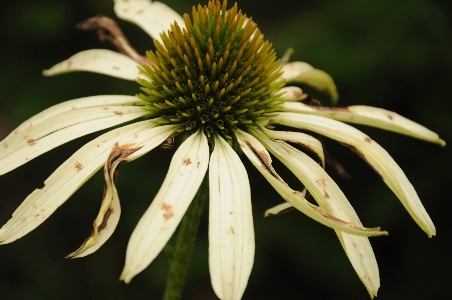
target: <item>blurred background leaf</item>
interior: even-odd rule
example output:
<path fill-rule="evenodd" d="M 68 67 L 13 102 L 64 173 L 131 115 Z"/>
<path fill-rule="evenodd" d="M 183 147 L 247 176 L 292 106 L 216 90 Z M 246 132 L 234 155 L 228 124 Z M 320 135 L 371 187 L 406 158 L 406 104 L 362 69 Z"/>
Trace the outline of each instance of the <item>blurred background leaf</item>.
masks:
<path fill-rule="evenodd" d="M 333 76 L 339 89 L 341 106 L 359 104 L 382 107 L 395 111 L 434 130 L 449 143 L 452 139 L 452 5 L 450 0 L 401 0 L 397 1 L 325 0 L 294 1 L 242 0 L 238 6 L 258 23 L 261 30 L 274 45 L 280 57 L 289 46 L 295 49 L 293 60 L 305 61 Z M 98 252 L 83 259 L 65 260 L 64 256 L 76 249 L 89 234 L 101 200 L 103 184 L 101 175 L 97 174 L 39 228 L 20 240 L 0 247 L 0 296 L 6 299 L 159 299 L 162 293 L 168 266 L 165 256 L 161 255 L 129 285 L 117 281 L 123 265 L 127 241 L 134 227 L 154 196 L 166 173 L 172 151 L 156 150 L 135 162 L 121 166 L 118 186 L 124 212 L 115 234 Z M 344 179 L 330 172 L 356 209 L 365 226 L 380 226 L 390 232 L 390 236 L 371 239 L 382 276 L 378 299 L 443 299 L 448 298 L 451 266 L 450 212 L 451 146 L 444 148 L 371 128 L 359 127 L 388 150 L 412 182 L 436 225 L 438 236 L 430 239 L 419 229 L 380 178 L 358 157 L 342 146 L 326 140 L 327 150 L 344 165 L 352 179 Z M 83 49 L 112 47 L 98 41 L 94 33 L 75 31 L 75 24 L 98 13 L 114 17 L 112 1 L 4 0 L 0 2 L 0 139 L 29 117 L 50 106 L 65 100 L 97 94 L 136 94 L 137 84 L 94 74 L 77 73 L 51 78 L 42 78 L 41 71 Z M 264 210 L 283 201 L 247 163 L 252 187 L 256 234 L 256 259 L 244 299 L 368 299 L 368 295 L 346 258 L 334 233 L 295 211 L 263 220 Z M 22 200 L 45 180 L 50 173 L 79 147 L 98 134 L 93 134 L 65 145 L 0 178 L 0 223 L 5 223 Z M 197 242 L 184 299 L 215 299 L 209 280 L 207 257 L 207 216 L 205 214 Z M 120 20 L 119 24 L 135 46 L 142 52 L 153 47 L 151 39 L 137 27 Z M 197 2 L 168 0 L 167 4 L 180 13 L 189 12 Z M 294 187 L 301 188 L 295 179 L 282 173 Z M 284 173 L 284 168 L 276 163 L 277 169 Z"/>

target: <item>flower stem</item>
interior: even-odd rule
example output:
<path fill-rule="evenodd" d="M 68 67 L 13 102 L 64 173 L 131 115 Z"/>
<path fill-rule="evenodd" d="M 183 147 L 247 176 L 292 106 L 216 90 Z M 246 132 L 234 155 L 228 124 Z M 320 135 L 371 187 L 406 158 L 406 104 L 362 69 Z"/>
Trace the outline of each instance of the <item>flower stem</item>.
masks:
<path fill-rule="evenodd" d="M 190 260 L 204 205 L 208 196 L 209 184 L 208 179 L 208 175 L 206 174 L 197 193 L 182 220 L 179 230 L 176 243 L 174 247 L 166 247 L 166 251 L 169 257 L 170 266 L 163 298 L 165 300 L 177 300 L 181 298 L 182 290 L 184 286 L 187 272 L 189 267 Z"/>

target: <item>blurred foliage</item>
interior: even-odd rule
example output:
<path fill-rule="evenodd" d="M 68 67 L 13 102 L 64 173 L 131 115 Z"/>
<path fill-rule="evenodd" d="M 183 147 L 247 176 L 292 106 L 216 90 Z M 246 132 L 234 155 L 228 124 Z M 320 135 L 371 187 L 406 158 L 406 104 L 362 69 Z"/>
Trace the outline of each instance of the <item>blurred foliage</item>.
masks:
<path fill-rule="evenodd" d="M 452 140 L 452 83 L 452 9 L 450 0 L 400 0 L 396 1 L 326 0 L 291 1 L 243 0 L 238 5 L 258 23 L 261 30 L 274 45 L 280 57 L 289 46 L 296 50 L 292 60 L 302 60 L 328 72 L 336 81 L 340 94 L 339 105 L 361 104 L 382 107 L 395 111 L 436 131 L 447 143 Z M 97 174 L 39 228 L 16 242 L 0 247 L 0 296 L 5 299 L 158 299 L 162 293 L 168 266 L 165 256 L 161 255 L 129 285 L 117 281 L 123 265 L 127 241 L 135 225 L 151 201 L 164 177 L 171 157 L 171 151 L 156 150 L 136 162 L 122 165 L 117 185 L 123 205 L 122 218 L 114 235 L 98 252 L 83 259 L 65 260 L 64 256 L 76 249 L 89 234 L 101 200 L 103 184 L 101 175 Z M 445 299 L 449 294 L 450 270 L 452 266 L 449 215 L 450 208 L 451 150 L 375 129 L 359 127 L 388 150 L 413 183 L 437 227 L 438 236 L 430 239 L 419 229 L 378 176 L 358 157 L 342 146 L 326 140 L 327 150 L 344 165 L 352 179 L 344 179 L 329 171 L 348 197 L 367 226 L 381 226 L 390 232 L 389 236 L 372 239 L 381 274 L 381 286 L 378 299 Z M 50 0 L 1 0 L 0 9 L 0 140 L 27 118 L 52 105 L 69 99 L 98 94 L 133 94 L 137 92 L 136 84 L 95 74 L 77 73 L 51 78 L 42 78 L 41 71 L 83 49 L 112 47 L 98 41 L 95 34 L 75 30 L 75 24 L 98 13 L 114 17 L 111 0 L 84 0 L 72 1 Z M 252 187 L 256 234 L 256 259 L 244 299 L 368 299 L 368 295 L 346 258 L 334 233 L 295 211 L 277 217 L 262 219 L 264 210 L 283 201 L 246 161 Z M 69 143 L 40 157 L 0 178 L 0 223 L 5 223 L 19 203 L 76 149 L 98 134 L 94 134 Z M 215 299 L 209 280 L 207 257 L 207 215 L 205 215 L 197 242 L 184 299 Z M 133 25 L 120 21 L 120 25 L 140 52 L 153 46 L 149 37 Z M 179 12 L 188 12 L 196 2 L 171 0 L 165 2 Z M 288 182 L 299 188 L 299 183 L 284 172 Z M 276 167 L 283 172 L 281 164 Z"/>

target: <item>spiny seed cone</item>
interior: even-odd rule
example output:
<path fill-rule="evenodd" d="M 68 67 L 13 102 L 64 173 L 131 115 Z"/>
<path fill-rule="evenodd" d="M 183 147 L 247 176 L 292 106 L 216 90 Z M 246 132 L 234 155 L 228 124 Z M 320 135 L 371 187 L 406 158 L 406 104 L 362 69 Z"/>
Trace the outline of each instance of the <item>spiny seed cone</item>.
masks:
<path fill-rule="evenodd" d="M 138 79 L 144 93 L 137 96 L 148 103 L 146 107 L 151 117 L 160 117 L 161 124 L 180 124 L 178 132 L 185 136 L 201 129 L 211 141 L 214 134 L 219 134 L 233 145 L 232 132 L 238 128 L 246 131 L 246 127 L 271 116 L 270 113 L 279 107 L 281 94 L 277 92 L 284 86 L 284 81 L 280 80 L 281 70 L 271 43 L 266 41 L 254 22 L 239 11 L 236 3 L 231 9 L 226 10 L 227 0 L 221 6 L 219 1 L 211 0 L 207 6 L 192 7 L 192 19 L 186 13 L 184 16 L 185 28 L 181 28 L 176 21 L 167 33 L 161 34 L 163 44 L 158 41 L 154 42 L 156 49 L 155 53 L 151 51 L 146 52 L 152 64 L 142 66 L 142 70 L 150 80 Z"/>

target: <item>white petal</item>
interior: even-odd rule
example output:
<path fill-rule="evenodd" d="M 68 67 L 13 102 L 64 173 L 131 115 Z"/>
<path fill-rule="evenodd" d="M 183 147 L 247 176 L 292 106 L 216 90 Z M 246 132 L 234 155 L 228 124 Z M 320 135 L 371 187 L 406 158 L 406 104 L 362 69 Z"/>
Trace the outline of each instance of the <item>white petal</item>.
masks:
<path fill-rule="evenodd" d="M 402 116 L 394 112 L 379 108 L 367 106 L 351 106 L 342 108 L 330 107 L 320 107 L 312 106 L 301 103 L 283 103 L 283 110 L 289 112 L 298 112 L 323 116 L 346 122 L 366 125 L 391 131 L 406 135 L 430 142 L 445 146 L 445 142 L 435 133 L 425 127 Z"/>
<path fill-rule="evenodd" d="M 115 0 L 115 5 L 114 7 L 116 15 L 120 18 L 136 24 L 154 39 L 161 42 L 160 35 L 161 32 L 170 29 L 170 25 L 177 21 L 178 25 L 183 28 L 185 24 L 182 17 L 172 9 L 165 4 L 159 2 L 147 0 Z"/>
<path fill-rule="evenodd" d="M 341 190 L 329 175 L 317 163 L 304 153 L 283 142 L 275 142 L 269 139 L 261 132 L 254 130 L 254 132 L 264 144 L 287 168 L 291 170 L 313 196 L 317 203 L 331 214 L 340 219 L 361 226 L 362 225 L 356 213 Z M 341 243 L 355 270 L 371 295 L 376 295 L 380 284 L 378 268 L 374 253 L 367 237 L 360 237 L 344 233 L 340 231 L 336 231 Z"/>
<path fill-rule="evenodd" d="M 274 123 L 285 125 L 307 130 L 313 131 L 340 142 L 350 147 L 367 162 L 371 165 L 374 170 L 379 174 L 387 185 L 396 195 L 416 222 L 430 237 L 436 233 L 435 228 L 430 218 L 422 204 L 416 192 L 404 173 L 392 158 L 380 145 L 358 130 L 344 123 L 320 116 L 310 115 L 301 115 L 297 113 L 281 113 L 272 119 Z"/>
<path fill-rule="evenodd" d="M 38 123 L 28 126 L 14 135 L 8 137 L 0 144 L 3 150 L 0 154 L 0 175 L 4 174 L 48 151 L 65 143 L 84 135 L 130 121 L 145 115 L 146 111 L 140 106 L 98 106 L 96 107 L 89 107 L 71 110 L 66 111 L 48 118 Z"/>
<path fill-rule="evenodd" d="M 209 268 L 213 288 L 217 296 L 221 299 L 241 299 L 246 287 L 253 264 L 255 246 L 250 187 L 247 173 L 237 154 L 226 141 L 219 137 L 215 137 L 215 147 L 210 158 L 209 169 L 209 189 L 210 193 L 209 212 Z"/>
<path fill-rule="evenodd" d="M 0 229 L 0 244 L 4 244 L 12 242 L 23 236 L 35 228 L 43 222 L 106 162 L 111 150 L 116 143 L 120 146 L 126 145 L 130 146 L 141 147 L 148 143 L 157 145 L 162 142 L 175 130 L 175 126 L 170 125 L 153 128 L 153 123 L 149 120 L 135 123 L 113 130 L 102 135 L 85 145 L 76 152 L 50 175 L 44 183 L 43 187 L 37 189 L 28 196 L 16 210 L 13 214 L 12 218 Z"/>
<path fill-rule="evenodd" d="M 263 127 L 262 126 L 262 130 L 266 136 L 270 137 L 271 139 L 285 141 L 295 143 L 299 145 L 305 149 L 315 154 L 318 159 L 323 167 L 325 166 L 325 160 L 324 156 L 323 147 L 320 141 L 310 135 L 299 132 L 269 130 Z"/>
<path fill-rule="evenodd" d="M 290 203 L 296 208 L 309 217 L 328 227 L 345 232 L 362 236 L 371 236 L 386 235 L 388 232 L 379 231 L 379 228 L 365 228 L 355 224 L 341 220 L 333 216 L 323 208 L 313 205 L 304 198 L 302 193 L 291 189 L 283 182 L 277 179 L 269 170 L 269 159 L 270 157 L 268 153 L 261 143 L 252 136 L 244 132 L 240 131 L 237 135 L 240 145 L 244 153 L 258 170 L 267 180 L 284 199 Z"/>
<path fill-rule="evenodd" d="M 127 56 L 107 49 L 90 49 L 77 53 L 69 58 L 55 65 L 49 69 L 42 72 L 46 76 L 50 76 L 77 71 L 87 71 L 106 75 L 122 79 L 134 81 L 140 76 L 143 76 L 138 67 L 141 65 Z"/>
<path fill-rule="evenodd" d="M 161 251 L 176 229 L 197 191 L 206 173 L 209 159 L 209 148 L 207 139 L 203 133 L 200 131 L 191 136 L 178 148 L 173 157 L 168 172 L 162 185 L 159 191 L 149 207 L 138 223 L 131 236 L 127 249 L 125 266 L 121 276 L 121 279 L 129 283 L 133 277 L 147 267 L 152 261 Z"/>
<path fill-rule="evenodd" d="M 99 95 L 93 96 L 86 97 L 65 101 L 50 107 L 37 114 L 25 121 L 9 134 L 7 138 L 14 135 L 47 119 L 54 116 L 71 110 L 90 107 L 103 106 L 123 106 L 144 105 L 144 102 L 135 96 L 121 95 Z M 0 146 L 2 146 L 1 142 Z"/>

